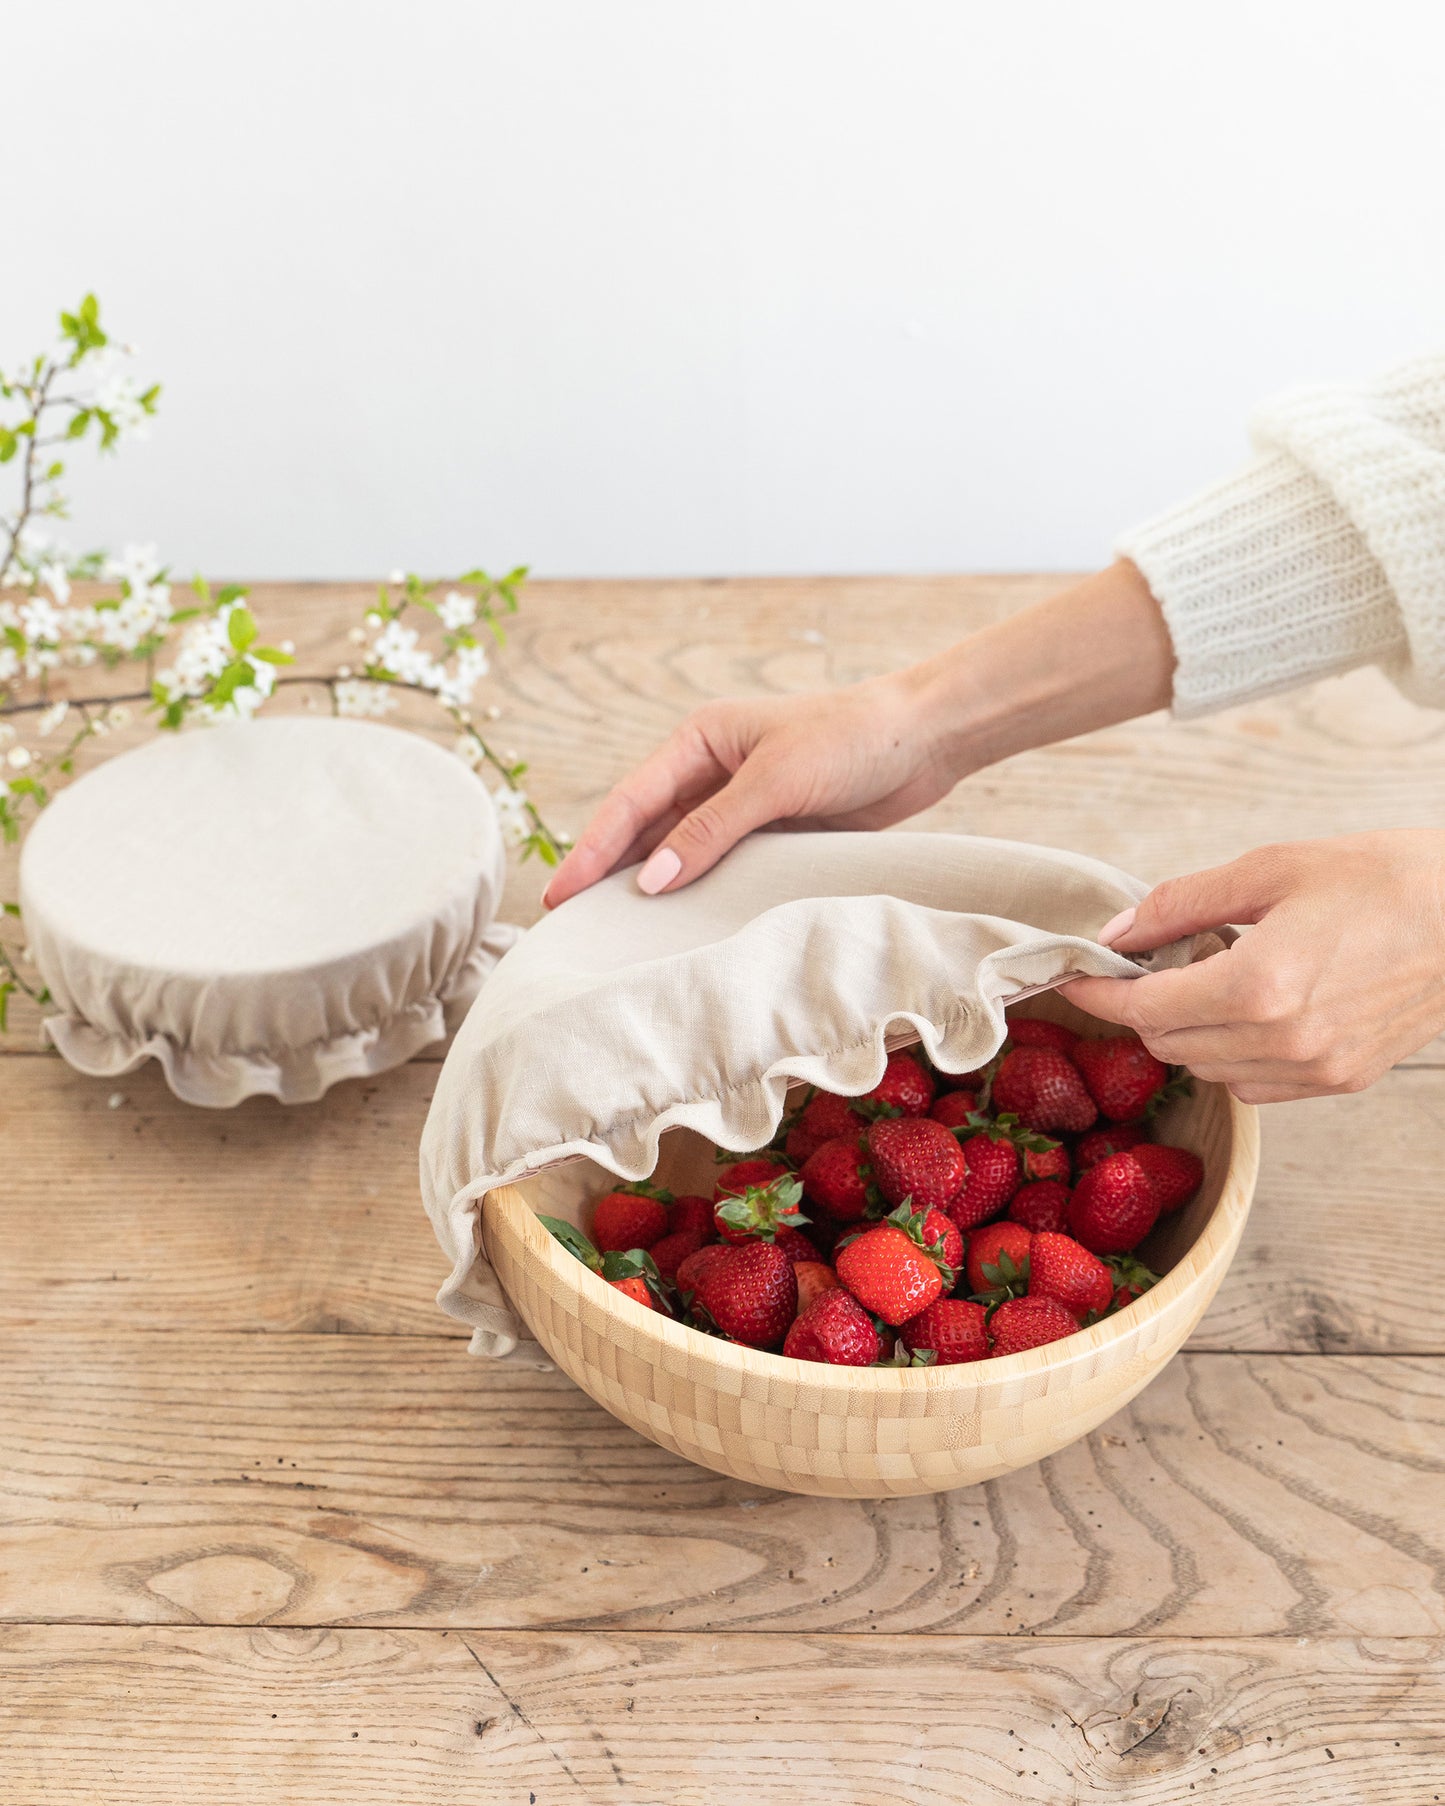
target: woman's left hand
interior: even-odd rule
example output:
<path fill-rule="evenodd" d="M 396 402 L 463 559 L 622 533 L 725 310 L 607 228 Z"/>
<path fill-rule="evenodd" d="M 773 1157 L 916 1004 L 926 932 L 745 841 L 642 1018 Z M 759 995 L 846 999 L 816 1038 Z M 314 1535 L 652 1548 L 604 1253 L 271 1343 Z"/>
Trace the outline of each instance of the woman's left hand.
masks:
<path fill-rule="evenodd" d="M 1262 847 L 1226 865 L 1161 883 L 1137 906 L 1101 929 L 1099 941 L 1125 954 L 1148 951 L 1180 937 L 1224 924 L 1251 924 L 1231 948 L 1193 966 L 1127 979 L 1080 978 L 1060 988 L 1067 998 L 1096 1017 L 1134 1029 L 1159 1059 L 1184 1066 L 1203 1080 L 1224 1082 L 1240 1101 L 1257 1104 L 1362 1090 L 1445 1028 L 1445 831 L 1396 830 Z"/>

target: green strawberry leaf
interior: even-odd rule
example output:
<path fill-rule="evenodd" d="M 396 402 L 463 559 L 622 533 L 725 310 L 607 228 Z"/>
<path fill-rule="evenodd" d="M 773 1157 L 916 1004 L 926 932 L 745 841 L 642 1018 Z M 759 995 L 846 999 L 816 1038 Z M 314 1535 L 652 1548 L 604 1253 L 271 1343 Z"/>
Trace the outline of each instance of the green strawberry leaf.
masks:
<path fill-rule="evenodd" d="M 972 1295 L 973 1301 L 994 1307 L 1008 1299 L 1025 1295 L 1028 1288 L 1030 1264 L 1027 1254 L 1019 1264 L 1005 1251 L 1001 1251 L 995 1262 L 982 1264 L 981 1273 L 988 1283 L 984 1290 Z"/>
<path fill-rule="evenodd" d="M 936 1351 L 929 1349 L 909 1350 L 900 1338 L 896 1338 L 892 1354 L 874 1363 L 875 1367 L 894 1368 L 927 1367 L 935 1364 L 937 1359 Z"/>
<path fill-rule="evenodd" d="M 900 1108 L 881 1099 L 859 1098 L 852 1100 L 851 1108 L 869 1122 L 897 1119 L 903 1115 Z"/>
<path fill-rule="evenodd" d="M 564 1220 L 538 1213 L 538 1220 L 564 1247 L 593 1272 L 600 1272 L 602 1268 L 602 1258 L 589 1238 L 573 1224 Z"/>
<path fill-rule="evenodd" d="M 649 1181 L 622 1183 L 612 1189 L 623 1193 L 650 1198 L 665 1205 L 674 1203 L 674 1194 L 668 1189 L 656 1186 Z"/>

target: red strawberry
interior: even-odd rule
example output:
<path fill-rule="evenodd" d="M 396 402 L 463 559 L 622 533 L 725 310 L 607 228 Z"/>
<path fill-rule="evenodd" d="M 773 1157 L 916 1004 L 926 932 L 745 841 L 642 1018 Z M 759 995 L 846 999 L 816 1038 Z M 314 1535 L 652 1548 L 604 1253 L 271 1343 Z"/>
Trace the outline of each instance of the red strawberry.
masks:
<path fill-rule="evenodd" d="M 1081 1326 L 1068 1310 L 1055 1299 L 1034 1295 L 1006 1300 L 990 1314 L 988 1326 L 992 1344 L 991 1353 L 993 1357 L 1002 1357 L 1053 1342 L 1076 1332 Z"/>
<path fill-rule="evenodd" d="M 864 1117 L 855 1107 L 855 1101 L 824 1092 L 817 1092 L 802 1109 L 786 1140 L 785 1150 L 789 1157 L 802 1164 L 827 1141 L 848 1136 L 857 1137 L 864 1125 Z"/>
<path fill-rule="evenodd" d="M 1131 1255 L 1111 1255 L 1107 1261 L 1114 1287 L 1110 1308 L 1111 1312 L 1125 1308 L 1158 1282 L 1158 1276 Z"/>
<path fill-rule="evenodd" d="M 927 1114 L 934 1095 L 933 1081 L 916 1059 L 906 1052 L 901 1051 L 888 1056 L 883 1077 L 879 1084 L 856 1102 L 860 1105 L 882 1105 L 904 1117 L 920 1117 Z"/>
<path fill-rule="evenodd" d="M 935 1100 L 928 1113 L 932 1118 L 950 1128 L 966 1126 L 970 1118 L 978 1109 L 979 1101 L 977 1092 L 965 1090 L 958 1090 L 945 1093 Z"/>
<path fill-rule="evenodd" d="M 819 1249 L 802 1230 L 792 1226 L 784 1225 L 776 1230 L 770 1239 L 779 1247 L 795 1265 L 801 1262 L 816 1262 L 819 1258 Z"/>
<path fill-rule="evenodd" d="M 697 1195 L 676 1196 L 667 1207 L 667 1231 L 669 1235 L 692 1229 L 705 1230 L 710 1237 L 714 1228 L 714 1205 L 711 1200 Z"/>
<path fill-rule="evenodd" d="M 1020 1176 L 1020 1156 L 1016 1145 L 1007 1136 L 984 1130 L 963 1140 L 960 1148 L 965 1164 L 965 1176 L 962 1184 L 948 1204 L 948 1213 L 960 1229 L 967 1231 L 1001 1212 L 1018 1187 Z"/>
<path fill-rule="evenodd" d="M 1066 1224 L 1071 1191 L 1067 1185 L 1053 1180 L 1043 1180 L 1020 1188 L 1010 1201 L 1007 1214 L 1010 1219 L 1023 1225 L 1035 1233 L 1062 1231 Z"/>
<path fill-rule="evenodd" d="M 910 1198 L 917 1209 L 948 1206 L 965 1180 L 967 1165 L 957 1139 L 947 1128 L 927 1117 L 879 1121 L 868 1130 L 866 1139 L 874 1179 L 885 1200 L 895 1207 Z"/>
<path fill-rule="evenodd" d="M 836 1220 L 850 1222 L 863 1219 L 870 1201 L 870 1171 L 861 1136 L 851 1135 L 824 1143 L 805 1164 L 801 1176 L 805 1193 L 810 1203 Z"/>
<path fill-rule="evenodd" d="M 682 1262 L 712 1241 L 711 1231 L 692 1228 L 685 1228 L 670 1233 L 654 1244 L 650 1251 L 660 1273 L 666 1278 L 675 1280 Z"/>
<path fill-rule="evenodd" d="M 1027 1287 L 1032 1236 L 1029 1230 L 1017 1222 L 1006 1221 L 987 1225 L 976 1230 L 968 1237 L 965 1273 L 969 1292 L 976 1295 L 1021 1295 Z"/>
<path fill-rule="evenodd" d="M 835 1262 L 838 1278 L 864 1307 L 895 1327 L 914 1316 L 943 1293 L 946 1284 L 938 1263 L 920 1243 L 915 1234 L 888 1219 L 862 1232 L 839 1249 Z"/>
<path fill-rule="evenodd" d="M 729 1244 L 709 1243 L 680 1261 L 675 1276 L 675 1282 L 679 1291 L 685 1293 L 695 1291 L 702 1276 L 725 1252 Z"/>
<path fill-rule="evenodd" d="M 599 1251 L 624 1251 L 636 1248 L 649 1248 L 667 1233 L 668 1223 L 666 1206 L 670 1193 L 659 1197 L 650 1189 L 621 1188 L 604 1195 L 595 1206 L 591 1226 L 592 1240 Z"/>
<path fill-rule="evenodd" d="M 724 1165 L 717 1174 L 714 1195 L 715 1203 L 729 1196 L 739 1196 L 750 1187 L 762 1187 L 781 1177 L 787 1176 L 793 1170 L 782 1162 L 762 1157 L 751 1157 Z"/>
<path fill-rule="evenodd" d="M 840 1287 L 835 1287 L 819 1295 L 796 1319 L 788 1331 L 783 1348 L 784 1356 L 851 1366 L 869 1366 L 878 1360 L 881 1348 L 878 1330 L 867 1313 L 850 1294 Z"/>
<path fill-rule="evenodd" d="M 988 1066 L 959 1074 L 939 1073 L 939 1081 L 944 1090 L 959 1089 L 979 1092 L 987 1081 L 989 1074 Z"/>
<path fill-rule="evenodd" d="M 1134 1122 L 1142 1119 L 1169 1078 L 1168 1067 L 1154 1057 L 1135 1035 L 1125 1035 L 1081 1039 L 1073 1055 L 1089 1093 L 1103 1115 L 1113 1122 Z"/>
<path fill-rule="evenodd" d="M 798 1307 L 800 1315 L 822 1293 L 839 1285 L 835 1272 L 831 1266 L 819 1260 L 794 1262 L 794 1271 L 798 1292 Z"/>
<path fill-rule="evenodd" d="M 1191 1151 L 1166 1144 L 1143 1143 L 1132 1150 L 1132 1156 L 1144 1170 L 1152 1186 L 1162 1214 L 1168 1214 L 1180 1208 L 1196 1194 L 1203 1182 L 1204 1170 L 1202 1161 Z"/>
<path fill-rule="evenodd" d="M 561 1245 L 593 1273 L 649 1308 L 657 1308 L 663 1295 L 660 1273 L 650 1252 L 637 1248 L 626 1250 L 600 1250 L 576 1226 L 565 1220 L 539 1213 L 538 1220 Z"/>
<path fill-rule="evenodd" d="M 1110 1154 L 1129 1151 L 1147 1140 L 1147 1131 L 1142 1125 L 1110 1124 L 1093 1130 L 1081 1137 L 1075 1148 L 1074 1156 L 1077 1172 L 1082 1172 Z"/>
<path fill-rule="evenodd" d="M 807 1220 L 798 1209 L 802 1194 L 802 1184 L 796 1175 L 786 1172 L 781 1176 L 761 1185 L 749 1184 L 740 1196 L 725 1196 L 715 1207 L 714 1220 L 717 1231 L 724 1240 L 736 1243 L 754 1239 L 773 1240 L 780 1229 L 786 1226 L 795 1228 Z"/>
<path fill-rule="evenodd" d="M 1068 1231 L 1091 1252 L 1101 1254 L 1130 1251 L 1152 1227 L 1160 1211 L 1149 1178 L 1132 1153 L 1126 1152 L 1105 1157 L 1080 1177 L 1069 1206 Z"/>
<path fill-rule="evenodd" d="M 989 1352 L 985 1309 L 977 1303 L 955 1298 L 940 1298 L 901 1326 L 898 1337 L 910 1352 L 932 1352 L 938 1365 L 957 1364 L 986 1358 Z"/>
<path fill-rule="evenodd" d="M 1051 1047 L 1029 1046 L 1015 1048 L 1004 1057 L 993 1082 L 992 1102 L 997 1111 L 1015 1114 L 1026 1127 L 1042 1132 L 1061 1131 L 1074 1132 L 1090 1128 L 1096 1119 L 1097 1110 L 1078 1069 L 1067 1055 Z"/>
<path fill-rule="evenodd" d="M 925 1213 L 921 1231 L 924 1245 L 934 1250 L 942 1265 L 956 1273 L 962 1268 L 964 1256 L 964 1237 L 947 1213 L 932 1207 Z"/>
<path fill-rule="evenodd" d="M 1109 1308 L 1114 1289 L 1113 1275 L 1106 1264 L 1068 1235 L 1043 1231 L 1034 1236 L 1030 1252 L 1029 1295 L 1054 1298 L 1081 1320 L 1093 1313 L 1101 1314 Z"/>
<path fill-rule="evenodd" d="M 1081 1037 L 1063 1025 L 1037 1018 L 1021 1017 L 1010 1017 L 1007 1022 L 1008 1038 L 1014 1047 L 1046 1047 L 1070 1055 Z"/>
<path fill-rule="evenodd" d="M 725 1247 L 720 1258 L 711 1262 L 697 1279 L 694 1309 L 701 1307 L 724 1334 L 752 1347 L 763 1348 L 779 1345 L 796 1313 L 797 1287 L 793 1266 L 783 1251 L 771 1243 L 757 1240 Z"/>
<path fill-rule="evenodd" d="M 610 1280 L 608 1284 L 649 1309 L 655 1308 L 652 1296 L 646 1281 L 641 1275 Z"/>
<path fill-rule="evenodd" d="M 1068 1184 L 1073 1176 L 1069 1152 L 1062 1144 L 1055 1142 L 1039 1147 L 1025 1145 L 1021 1150 L 1022 1174 L 1025 1182 L 1052 1180 Z M 1043 1137 L 1031 1137 L 1035 1141 L 1042 1141 Z"/>

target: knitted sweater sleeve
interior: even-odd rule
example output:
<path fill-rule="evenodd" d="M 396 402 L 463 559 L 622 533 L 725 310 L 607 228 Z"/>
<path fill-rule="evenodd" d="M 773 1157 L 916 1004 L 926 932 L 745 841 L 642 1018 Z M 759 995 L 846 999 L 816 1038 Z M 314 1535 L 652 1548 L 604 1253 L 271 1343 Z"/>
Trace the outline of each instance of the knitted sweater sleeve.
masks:
<path fill-rule="evenodd" d="M 1445 707 L 1445 359 L 1444 355 L 1413 362 L 1366 386 L 1313 388 L 1290 393 L 1263 407 L 1251 422 L 1254 460 L 1188 502 L 1124 534 L 1115 549 L 1138 565 L 1161 606 L 1176 650 L 1174 713 L 1188 718 L 1361 665 L 1376 662 L 1415 700 Z"/>

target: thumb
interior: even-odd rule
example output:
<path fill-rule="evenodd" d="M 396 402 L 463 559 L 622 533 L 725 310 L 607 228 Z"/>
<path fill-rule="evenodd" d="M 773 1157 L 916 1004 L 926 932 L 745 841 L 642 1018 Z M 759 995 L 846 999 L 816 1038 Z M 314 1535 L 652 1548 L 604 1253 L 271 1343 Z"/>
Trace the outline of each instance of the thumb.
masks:
<path fill-rule="evenodd" d="M 1135 908 L 1115 918 L 1099 933 L 1100 942 L 1120 953 L 1149 951 L 1188 935 L 1230 924 L 1249 924 L 1258 921 L 1282 896 L 1286 883 L 1278 862 L 1267 851 L 1253 852 L 1227 864 L 1167 880 L 1156 886 Z"/>
<path fill-rule="evenodd" d="M 650 855 L 636 877 L 639 889 L 650 896 L 681 888 L 712 868 L 744 835 L 786 813 L 771 781 L 747 761 L 724 786 L 689 812 Z"/>

